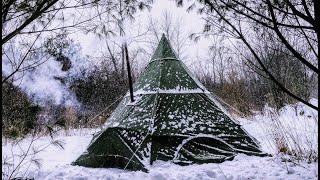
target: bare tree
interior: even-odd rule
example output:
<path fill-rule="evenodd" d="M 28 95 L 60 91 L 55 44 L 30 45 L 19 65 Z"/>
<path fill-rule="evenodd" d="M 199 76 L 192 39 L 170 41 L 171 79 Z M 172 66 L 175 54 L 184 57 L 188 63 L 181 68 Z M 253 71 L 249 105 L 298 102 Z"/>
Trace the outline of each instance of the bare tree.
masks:
<path fill-rule="evenodd" d="M 190 45 L 189 38 L 189 34 L 183 29 L 183 25 L 184 23 L 181 17 L 175 17 L 175 19 L 169 11 L 163 11 L 160 19 L 154 19 L 150 18 L 149 21 L 149 27 L 151 38 L 151 50 L 154 51 L 156 47 L 156 46 L 160 40 L 162 34 L 166 34 L 165 35 L 172 44 L 173 48 L 177 54 L 178 57 L 185 60 L 188 59 L 187 47 Z"/>
<path fill-rule="evenodd" d="M 206 15 L 205 19 L 207 23 L 204 29 L 204 33 L 210 34 L 221 35 L 234 38 L 242 42 L 258 63 L 260 67 L 273 82 L 284 92 L 295 99 L 302 102 L 312 108 L 317 110 L 317 107 L 313 105 L 298 95 L 286 88 L 265 65 L 260 54 L 256 53 L 255 44 L 259 40 L 261 36 L 269 36 L 273 38 L 278 42 L 284 45 L 290 54 L 295 57 L 294 61 L 298 63 L 302 63 L 310 69 L 313 73 L 318 74 L 319 36 L 319 24 L 320 17 L 319 12 L 320 6 L 318 1 L 308 1 L 304 0 L 298 1 L 291 1 L 287 0 L 279 1 L 258 1 L 248 0 L 244 1 L 232 0 L 203 0 L 200 4 L 193 3 L 188 9 L 193 9 L 199 5 L 198 12 Z M 183 0 L 177 0 L 177 5 L 182 5 Z M 298 38 L 300 43 L 295 43 Z M 254 36 L 255 32 L 258 36 Z"/>
<path fill-rule="evenodd" d="M 25 73 L 22 72 L 35 68 L 48 60 L 50 55 L 46 56 L 42 54 L 40 58 L 36 58 L 40 48 L 42 47 L 41 43 L 41 39 L 48 35 L 48 32 L 53 33 L 59 33 L 62 29 L 75 28 L 79 25 L 85 22 L 79 22 L 81 18 L 77 18 L 76 22 L 74 17 L 69 25 L 64 24 L 66 16 L 64 12 L 71 9 L 82 8 L 88 8 L 95 4 L 94 2 L 86 3 L 75 1 L 74 5 L 68 1 L 64 1 L 58 2 L 58 0 L 52 0 L 48 1 L 40 0 L 24 1 L 20 2 L 15 0 L 5 1 L 4 4 L 2 19 L 2 49 L 3 53 L 2 56 L 5 62 L 5 74 L 2 70 L 4 77 L 2 80 L 2 84 L 10 79 L 15 81 Z M 58 21 L 61 21 L 63 25 L 56 25 Z M 17 77 L 13 76 L 18 73 L 21 74 Z"/>
<path fill-rule="evenodd" d="M 100 37 L 107 34 L 113 34 L 112 24 L 120 22 L 109 18 L 115 8 L 119 5 L 119 1 L 110 1 L 104 0 L 87 2 L 83 1 L 52 0 L 48 1 L 44 0 L 36 0 L 19 2 L 15 0 L 4 1 L 2 12 L 2 48 L 3 52 L 2 56 L 5 60 L 5 66 L 6 70 L 2 71 L 5 78 L 2 79 L 2 84 L 9 79 L 16 80 L 14 75 L 26 71 L 44 63 L 48 60 L 48 56 L 35 60 L 33 53 L 41 47 L 41 40 L 50 34 L 54 34 L 62 32 L 73 33 L 79 31 L 79 30 L 85 33 L 94 33 Z M 123 17 L 131 17 L 138 9 L 142 9 L 148 7 L 149 0 L 143 1 L 131 0 L 126 2 L 122 1 L 120 2 L 130 8 L 127 8 L 122 10 Z M 14 49 L 19 49 L 19 53 L 15 52 Z"/>

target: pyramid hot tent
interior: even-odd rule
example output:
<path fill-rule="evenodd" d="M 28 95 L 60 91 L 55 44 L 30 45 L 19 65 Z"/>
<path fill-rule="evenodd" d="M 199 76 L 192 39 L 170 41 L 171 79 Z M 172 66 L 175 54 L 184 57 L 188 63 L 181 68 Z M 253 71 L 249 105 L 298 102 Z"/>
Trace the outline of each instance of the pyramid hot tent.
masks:
<path fill-rule="evenodd" d="M 195 78 L 191 74 L 181 61 L 177 58 L 165 36 L 163 36 L 150 62 L 140 77 L 133 85 L 134 95 L 135 102 L 130 101 L 129 93 L 125 96 L 106 123 L 104 129 L 95 135 L 85 152 L 72 163 L 76 165 L 91 167 L 113 167 L 132 170 L 138 170 L 147 171 L 149 165 L 158 160 L 171 161 L 178 164 L 185 165 L 196 163 L 221 162 L 232 159 L 238 153 L 242 153 L 250 155 L 264 155 L 253 138 L 246 133 L 241 127 L 222 111 L 222 107 L 213 99 L 211 95 L 199 81 Z"/>

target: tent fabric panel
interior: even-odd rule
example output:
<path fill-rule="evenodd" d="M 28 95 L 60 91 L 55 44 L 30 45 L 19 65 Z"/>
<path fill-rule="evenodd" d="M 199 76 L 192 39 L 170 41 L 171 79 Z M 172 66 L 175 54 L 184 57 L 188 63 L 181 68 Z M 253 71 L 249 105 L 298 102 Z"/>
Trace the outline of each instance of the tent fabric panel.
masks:
<path fill-rule="evenodd" d="M 181 66 L 181 62 L 176 60 L 166 60 L 160 62 L 162 63 L 161 68 L 160 89 L 161 90 L 171 90 L 180 91 L 197 90 L 202 91 L 199 87 L 189 75 L 185 69 Z"/>
<path fill-rule="evenodd" d="M 246 154 L 261 153 L 261 152 L 257 143 L 251 139 L 241 127 L 240 125 L 233 121 L 216 106 L 210 100 L 205 94 L 161 94 L 159 100 L 159 108 L 157 111 L 157 115 L 154 124 L 154 136 L 193 136 L 199 134 L 205 134 L 221 138 L 224 141 L 231 145 L 235 148 Z"/>
<path fill-rule="evenodd" d="M 151 128 L 153 121 L 153 117 L 152 119 L 154 109 L 156 104 L 155 104 L 157 96 L 156 94 L 151 94 L 149 95 L 139 96 L 135 96 L 135 102 L 131 104 L 129 97 L 124 97 L 124 101 L 122 101 L 118 108 L 115 110 L 105 124 L 105 127 L 113 127 L 126 128 L 129 130 L 143 131 L 147 131 Z"/>
<path fill-rule="evenodd" d="M 235 150 L 226 143 L 224 142 L 220 139 L 209 137 L 194 137 L 196 138 L 191 138 L 186 142 L 177 150 L 175 158 L 173 161 L 174 162 L 178 164 L 185 165 L 196 163 L 219 163 L 224 161 L 233 159 L 236 154 Z"/>
<path fill-rule="evenodd" d="M 159 103 L 160 103 L 154 125 L 154 134 L 158 136 L 163 135 L 174 135 L 178 134 L 187 135 L 192 135 L 200 133 L 206 134 L 210 134 L 220 136 L 230 136 L 241 135 L 245 136 L 244 132 L 239 131 L 240 129 L 240 125 L 236 124 L 210 101 L 206 98 L 205 94 L 159 94 Z"/>
<path fill-rule="evenodd" d="M 152 164 L 155 160 L 171 161 L 178 164 L 184 165 L 196 163 L 200 163 L 221 162 L 226 160 L 231 159 L 235 156 L 236 152 L 233 148 L 226 143 L 211 137 L 202 137 L 192 136 L 188 137 L 184 136 L 152 136 L 152 143 L 150 163 Z"/>
<path fill-rule="evenodd" d="M 151 154 L 150 163 L 151 165 L 154 161 L 159 160 L 163 160 L 165 161 L 172 160 L 176 151 L 176 148 L 181 144 L 183 140 L 187 138 L 188 137 L 178 136 L 152 136 Z"/>
<path fill-rule="evenodd" d="M 132 152 L 134 152 L 126 142 L 122 140 L 124 137 L 121 136 L 118 129 L 114 128 L 107 128 L 103 133 L 99 135 L 95 141 L 91 143 L 85 152 L 72 163 L 74 165 L 79 165 L 88 167 L 101 168 L 116 167 L 124 169 L 124 168 L 132 170 L 138 170 L 147 171 L 140 159 Z"/>
<path fill-rule="evenodd" d="M 150 63 L 147 66 L 144 71 L 136 81 L 133 85 L 133 90 L 137 95 L 139 92 L 150 91 L 157 91 L 159 87 L 160 77 L 160 70 L 161 72 L 160 65 L 160 61 L 154 61 Z"/>
<path fill-rule="evenodd" d="M 151 145 L 150 147 L 149 143 L 151 140 L 151 136 L 149 132 L 144 131 L 135 131 L 126 129 L 118 128 L 118 131 L 120 135 L 122 138 L 121 140 L 129 147 L 134 151 L 136 156 L 140 158 L 141 160 L 150 157 Z"/>
<path fill-rule="evenodd" d="M 111 115 L 107 120 L 104 125 L 106 127 L 114 126 L 115 124 L 119 123 L 128 116 L 129 116 L 130 112 L 132 112 L 134 108 L 133 106 L 126 106 L 130 101 L 129 97 L 124 97 L 120 103 L 118 105 Z"/>
<path fill-rule="evenodd" d="M 143 73 L 138 80 L 134 83 L 133 88 L 134 94 L 140 94 L 152 92 L 171 90 L 172 92 L 177 91 L 191 91 L 197 90 L 203 93 L 203 90 L 199 86 L 187 72 L 183 67 L 180 61 L 176 60 L 161 60 L 157 61 L 153 61 L 148 65 Z"/>

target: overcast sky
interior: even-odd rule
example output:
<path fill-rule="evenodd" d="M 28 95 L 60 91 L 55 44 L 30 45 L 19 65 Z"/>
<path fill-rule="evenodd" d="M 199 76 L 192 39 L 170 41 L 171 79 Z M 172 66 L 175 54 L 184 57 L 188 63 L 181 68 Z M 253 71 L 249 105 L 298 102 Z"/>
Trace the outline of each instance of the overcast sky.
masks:
<path fill-rule="evenodd" d="M 200 16 L 195 11 L 187 12 L 186 10 L 188 6 L 187 4 L 182 7 L 177 8 L 175 1 L 169 0 L 155 0 L 153 4 L 151 4 L 152 8 L 150 12 L 148 10 L 140 11 L 135 15 L 136 20 L 134 24 L 140 23 L 144 25 L 148 25 L 149 19 L 151 17 L 155 19 L 160 19 L 164 11 L 169 11 L 172 15 L 173 18 L 181 18 L 184 23 L 182 27 L 184 31 L 189 32 L 198 32 L 202 31 L 204 23 Z M 86 34 L 78 33 L 71 36 L 75 39 L 82 45 L 83 54 L 88 55 L 93 55 L 97 53 L 99 49 L 105 47 L 105 43 L 98 39 L 95 35 L 91 34 Z M 207 54 L 207 49 L 210 43 L 210 41 L 204 38 L 201 38 L 200 41 L 189 47 L 188 48 L 188 52 L 189 56 L 194 57 L 198 54 Z"/>

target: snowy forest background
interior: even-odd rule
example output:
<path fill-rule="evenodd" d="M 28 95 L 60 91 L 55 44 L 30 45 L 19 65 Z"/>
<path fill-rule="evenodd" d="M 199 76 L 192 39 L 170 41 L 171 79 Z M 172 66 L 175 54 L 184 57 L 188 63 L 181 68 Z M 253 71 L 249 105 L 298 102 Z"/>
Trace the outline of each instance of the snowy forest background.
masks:
<path fill-rule="evenodd" d="M 29 136 L 53 135 L 56 131 L 100 127 L 110 115 L 120 100 L 128 90 L 128 74 L 124 48 L 127 47 L 133 81 L 137 78 L 149 61 L 163 32 L 170 41 L 178 56 L 205 86 L 234 117 L 248 118 L 270 110 L 276 127 L 282 129 L 277 124 L 280 116 L 279 111 L 285 106 L 291 106 L 296 115 L 308 114 L 313 122 L 312 125 L 317 126 L 318 68 L 320 11 L 319 2 L 310 0 L 275 1 L 271 0 L 261 1 L 248 0 L 244 1 L 206 0 L 194 1 L 180 0 L 163 2 L 148 0 L 122 0 L 118 1 L 102 0 L 87 1 L 73 0 L 34 0 L 28 1 L 2 0 L 2 140 L 18 141 Z M 318 162 L 318 150 L 314 144 L 310 145 L 312 151 L 306 151 L 289 145 L 280 138 L 280 129 L 275 137 L 278 153 L 283 153 L 295 159 Z M 164 10 L 156 18 L 145 14 L 160 5 L 165 7 L 174 5 L 198 18 L 198 21 L 189 21 L 176 11 Z M 52 145 L 63 146 L 60 141 L 52 141 Z M 6 176 L 14 175 L 14 167 Z M 2 156 L 2 165 L 9 166 L 6 162 Z M 94 39 L 93 43 L 88 41 L 87 37 Z M 84 46 L 92 46 L 88 49 L 84 50 Z M 298 109 L 307 106 L 308 110 Z M 317 114 L 310 115 L 311 110 Z M 296 140 L 295 145 L 300 143 Z"/>

